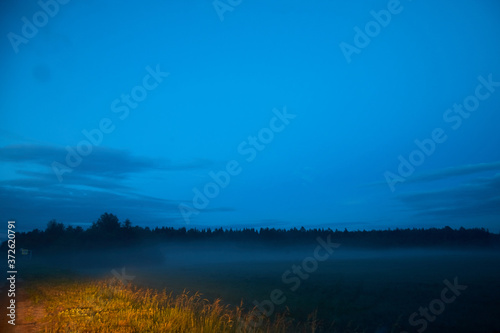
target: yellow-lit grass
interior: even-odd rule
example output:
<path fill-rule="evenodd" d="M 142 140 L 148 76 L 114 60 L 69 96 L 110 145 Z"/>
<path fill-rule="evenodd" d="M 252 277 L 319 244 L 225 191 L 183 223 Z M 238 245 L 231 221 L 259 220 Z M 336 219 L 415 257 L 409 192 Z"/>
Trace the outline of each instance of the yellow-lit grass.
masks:
<path fill-rule="evenodd" d="M 116 279 L 100 281 L 56 282 L 39 282 L 29 290 L 30 297 L 34 302 L 44 307 L 47 314 L 42 321 L 41 332 L 229 332 L 279 332 L 298 331 L 284 315 L 277 316 L 271 321 L 266 317 L 258 327 L 251 324 L 257 321 L 240 307 L 231 307 L 222 305 L 220 300 L 211 302 L 203 298 L 201 294 L 184 291 L 181 295 L 174 296 L 164 290 L 160 292 L 149 289 L 143 289 L 132 285 L 126 286 Z M 299 331 L 315 332 L 313 323 L 307 330 L 303 328 Z"/>

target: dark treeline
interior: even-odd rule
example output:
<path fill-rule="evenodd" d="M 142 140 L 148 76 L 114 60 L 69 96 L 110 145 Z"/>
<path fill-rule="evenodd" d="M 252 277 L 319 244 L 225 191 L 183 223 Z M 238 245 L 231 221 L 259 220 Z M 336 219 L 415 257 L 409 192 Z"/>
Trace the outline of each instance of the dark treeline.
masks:
<path fill-rule="evenodd" d="M 319 237 L 326 238 L 329 234 L 333 242 L 341 243 L 343 246 L 372 247 L 467 247 L 500 248 L 500 234 L 491 233 L 483 228 L 466 229 L 462 228 L 456 230 L 449 227 L 424 229 L 401 229 L 344 231 L 320 228 L 307 229 L 303 228 L 284 229 L 266 228 L 222 229 L 192 229 L 167 227 L 155 228 L 133 226 L 127 218 L 122 224 L 114 214 L 104 213 L 90 228 L 84 229 L 80 227 L 66 226 L 53 220 L 49 221 L 44 231 L 37 229 L 27 232 L 16 232 L 16 246 L 40 251 L 97 249 L 166 242 L 193 241 L 231 241 L 241 243 L 261 243 L 265 245 L 289 246 L 314 242 Z M 6 248 L 7 242 L 2 242 L 2 248 Z"/>

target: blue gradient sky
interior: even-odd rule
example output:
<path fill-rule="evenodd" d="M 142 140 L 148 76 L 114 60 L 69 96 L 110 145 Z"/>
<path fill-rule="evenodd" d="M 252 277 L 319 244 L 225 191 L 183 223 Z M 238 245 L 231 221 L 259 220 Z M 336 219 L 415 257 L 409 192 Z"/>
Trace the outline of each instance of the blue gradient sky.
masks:
<path fill-rule="evenodd" d="M 500 86 L 478 80 L 500 82 L 500 4 L 496 1 L 401 1 L 398 6 L 394 1 L 244 1 L 220 15 L 210 1 L 114 1 L 71 1 L 64 5 L 24 43 L 12 42 L 13 34 L 22 37 L 23 17 L 31 22 L 42 7 L 35 1 L 6 1 L 2 1 L 0 105 L 0 219 L 15 219 L 20 229 L 44 228 L 50 218 L 68 224 L 87 226 L 107 210 L 137 225 L 189 227 L 322 227 L 357 229 L 424 227 L 483 227 L 500 232 Z M 65 164 L 68 146 L 74 148 L 86 138 L 81 131 L 98 129 L 103 119 L 108 119 L 112 127 L 82 160 L 59 180 L 53 169 L 53 162 Z M 441 129 L 446 141 L 436 144 L 430 156 L 414 153 L 413 158 L 424 156 L 424 160 L 391 188 L 386 180 L 387 171 L 397 176 L 400 154 L 406 161 L 417 148 L 414 140 L 428 140 L 435 129 Z M 380 31 L 371 31 L 370 42 L 351 55 L 348 63 L 340 45 L 345 42 L 355 47 L 355 27 L 362 29 L 375 17 L 369 12 L 389 9 L 397 11 Z M 234 159 L 239 171 L 202 209 L 193 202 L 197 188 L 201 193 L 212 180 L 209 172 L 218 172 Z M 120 97 L 128 94 L 156 69 L 165 74 L 157 80 L 146 78 L 147 85 L 158 85 L 143 100 L 126 111 Z M 281 129 L 251 157 L 249 136 L 265 135 L 272 121 Z M 483 96 L 474 112 L 454 113 L 453 104 L 473 103 L 477 91 Z M 292 116 L 286 122 L 272 119 L 285 111 Z"/>

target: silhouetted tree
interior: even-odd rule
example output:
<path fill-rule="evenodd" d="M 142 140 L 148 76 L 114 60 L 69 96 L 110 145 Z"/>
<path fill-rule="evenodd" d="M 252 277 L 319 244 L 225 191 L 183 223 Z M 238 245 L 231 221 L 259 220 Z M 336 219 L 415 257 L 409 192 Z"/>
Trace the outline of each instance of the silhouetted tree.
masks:
<path fill-rule="evenodd" d="M 126 219 L 124 223 L 124 226 L 122 226 L 126 229 L 131 229 L 131 221 L 128 219 Z"/>
<path fill-rule="evenodd" d="M 61 235 L 64 231 L 64 224 L 62 223 L 58 223 L 54 218 L 47 223 L 46 233 L 52 235 Z"/>
<path fill-rule="evenodd" d="M 117 216 L 114 215 L 106 212 L 106 213 L 102 214 L 100 218 L 93 225 L 93 227 L 99 231 L 104 232 L 110 234 L 116 234 L 120 228 L 120 224 Z"/>
<path fill-rule="evenodd" d="M 71 226 L 65 227 L 63 223 L 59 223 L 55 220 L 48 221 L 46 231 L 35 230 L 28 232 L 22 232 L 16 233 L 16 239 L 27 248 L 32 248 L 42 251 L 57 251 L 61 249 L 79 251 L 83 249 L 99 247 L 114 247 L 144 244 L 174 240 L 196 240 L 256 242 L 279 245 L 292 245 L 303 243 L 316 242 L 317 237 L 325 237 L 330 236 L 336 242 L 341 243 L 345 246 L 358 246 L 378 248 L 383 247 L 422 246 L 445 247 L 487 247 L 500 249 L 500 234 L 491 233 L 484 228 L 462 229 L 456 230 L 447 226 L 443 228 L 417 229 L 419 228 L 408 229 L 357 231 L 322 229 L 316 228 L 312 229 L 300 228 L 283 229 L 267 228 L 225 229 L 221 227 L 214 229 L 193 229 L 166 227 L 156 227 L 152 229 L 148 227 L 133 226 L 128 218 L 121 227 L 117 216 L 105 212 L 90 228 L 85 230 L 79 226 L 75 228 Z M 6 248 L 8 242 L 2 242 L 2 249 Z"/>

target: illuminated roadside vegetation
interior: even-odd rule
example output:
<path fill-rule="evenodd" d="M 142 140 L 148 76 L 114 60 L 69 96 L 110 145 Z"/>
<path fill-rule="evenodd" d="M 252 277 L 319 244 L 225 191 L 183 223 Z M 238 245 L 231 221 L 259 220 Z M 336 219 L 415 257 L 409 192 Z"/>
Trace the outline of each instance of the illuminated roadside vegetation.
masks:
<path fill-rule="evenodd" d="M 306 325 L 295 324 L 284 315 L 275 316 L 272 321 L 266 318 L 256 329 L 251 324 L 246 326 L 244 322 L 258 322 L 242 308 L 223 305 L 220 300 L 210 301 L 203 298 L 201 294 L 186 292 L 176 296 L 164 290 L 160 292 L 131 285 L 126 286 L 116 279 L 109 280 L 84 280 L 73 282 L 42 281 L 28 288 L 28 295 L 34 306 L 40 306 L 44 308 L 45 315 L 40 321 L 39 329 L 43 332 L 316 332 L 316 321 L 312 320 Z"/>

